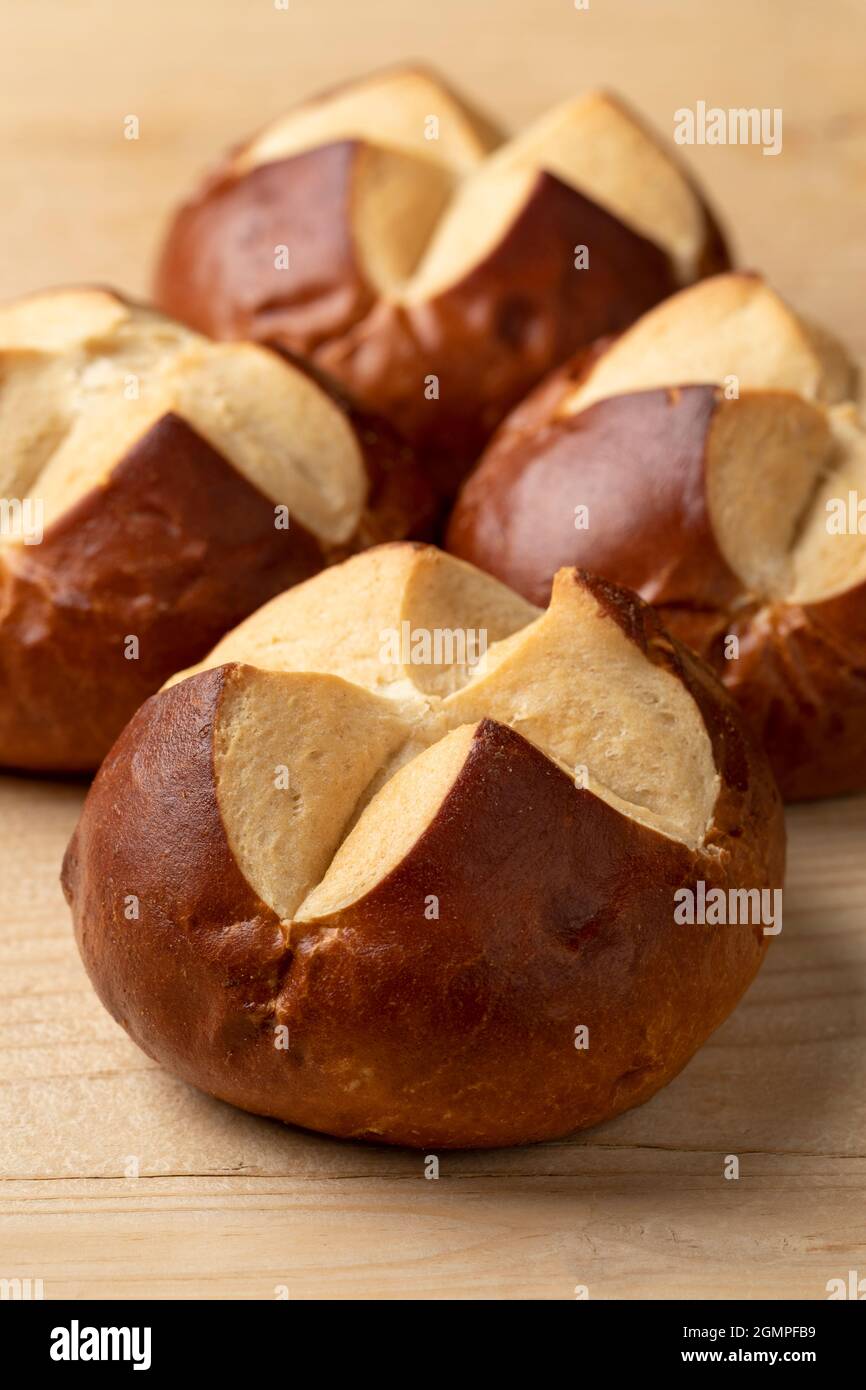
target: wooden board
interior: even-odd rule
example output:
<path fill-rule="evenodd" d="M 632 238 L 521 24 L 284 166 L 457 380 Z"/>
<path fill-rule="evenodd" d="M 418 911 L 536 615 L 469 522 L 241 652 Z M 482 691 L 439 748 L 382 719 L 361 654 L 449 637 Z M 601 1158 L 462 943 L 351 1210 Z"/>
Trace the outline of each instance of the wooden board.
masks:
<path fill-rule="evenodd" d="M 569 1298 L 584 1284 L 592 1297 L 824 1297 L 827 1280 L 866 1269 L 866 1100 L 863 1092 L 866 859 L 866 798 L 793 809 L 784 930 L 744 1003 L 676 1082 L 647 1106 L 585 1136 L 519 1151 L 442 1156 L 439 1180 L 425 1180 L 422 1155 L 334 1142 L 245 1116 L 188 1089 L 146 1060 L 102 1011 L 78 962 L 56 873 L 84 793 L 77 783 L 0 778 L 0 1276 L 43 1278 L 47 1297 L 272 1298 L 285 1288 L 292 1298 Z M 300 96 L 369 66 L 417 55 L 437 64 L 515 124 L 569 93 L 599 83 L 622 90 L 668 134 L 676 108 L 696 102 L 783 107 L 784 152 L 771 160 L 753 148 L 694 148 L 686 154 L 736 232 L 741 261 L 766 268 L 778 286 L 866 354 L 862 288 L 866 216 L 866 109 L 862 81 L 866 12 L 855 0 L 827 4 L 734 0 L 722 9 L 692 1 L 594 0 L 584 13 L 565 0 L 439 0 L 431 7 L 394 0 L 291 0 L 285 13 L 266 0 L 153 0 L 146 6 L 117 6 L 109 0 L 45 0 L 0 11 L 0 155 L 3 225 L 0 296 L 77 278 L 110 281 L 141 292 L 165 207 L 223 146 Z M 141 117 L 141 140 L 123 140 L 125 115 Z M 722 1176 L 730 1154 L 741 1161 L 738 1181 Z"/>

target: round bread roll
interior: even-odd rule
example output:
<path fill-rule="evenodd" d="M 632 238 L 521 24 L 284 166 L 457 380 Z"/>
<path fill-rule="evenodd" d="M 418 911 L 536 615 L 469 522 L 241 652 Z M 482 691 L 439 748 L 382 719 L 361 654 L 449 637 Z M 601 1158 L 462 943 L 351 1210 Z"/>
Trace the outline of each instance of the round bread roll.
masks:
<path fill-rule="evenodd" d="M 598 335 L 619 330 L 678 287 L 729 265 L 726 249 L 715 221 L 683 170 L 620 101 L 602 92 L 564 103 L 505 143 L 497 131 L 435 76 L 416 68 L 397 68 L 332 91 L 276 120 L 234 152 L 178 212 L 169 229 L 156 276 L 156 298 L 166 310 L 213 336 L 275 340 L 311 358 L 345 383 L 359 400 L 389 418 L 417 448 L 439 491 L 450 497 L 500 419 L 549 369 Z"/>
<path fill-rule="evenodd" d="M 843 349 L 829 335 L 802 321 L 756 276 L 730 274 L 711 278 L 666 301 L 611 344 L 602 344 L 556 373 L 509 417 L 462 491 L 448 527 L 448 549 L 490 572 L 536 603 L 546 602 L 556 570 L 578 564 L 634 589 L 659 609 L 664 625 L 708 660 L 738 701 L 765 747 L 786 799 L 829 796 L 866 788 L 866 501 L 866 433 L 853 403 L 857 375 Z"/>
<path fill-rule="evenodd" d="M 0 764 L 31 770 L 84 771 L 95 768 L 135 709 L 177 668 L 201 657 L 221 635 L 272 595 L 363 546 L 425 532 L 433 498 L 407 447 L 390 428 L 355 411 L 278 352 L 249 343 L 218 344 L 105 290 L 85 288 L 43 293 L 0 308 L 0 498 Z"/>
<path fill-rule="evenodd" d="M 627 592 L 571 569 L 558 573 L 549 609 L 541 613 L 494 580 L 431 547 L 401 544 L 377 547 L 273 599 L 138 711 L 103 763 L 64 862 L 63 879 L 85 965 L 106 1008 L 148 1054 L 195 1086 L 247 1110 L 339 1136 L 433 1148 L 514 1144 L 559 1136 L 645 1101 L 676 1074 L 730 1011 L 755 975 L 772 932 L 763 908 L 783 882 L 784 834 L 781 803 L 764 755 L 744 729 L 736 708 L 708 670 L 666 635 L 652 609 Z M 678 915 L 678 903 L 725 903 L 719 914 Z"/>

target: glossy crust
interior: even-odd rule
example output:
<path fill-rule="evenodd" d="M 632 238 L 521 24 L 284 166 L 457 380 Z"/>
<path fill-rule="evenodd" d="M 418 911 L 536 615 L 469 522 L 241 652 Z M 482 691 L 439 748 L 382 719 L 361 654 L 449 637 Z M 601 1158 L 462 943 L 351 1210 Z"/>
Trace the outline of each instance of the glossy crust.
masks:
<path fill-rule="evenodd" d="M 740 656 L 730 672 L 722 669 L 719 637 L 705 648 L 753 726 L 762 737 L 784 797 L 790 801 L 854 793 L 866 787 L 866 585 L 861 584 L 836 597 L 814 604 L 776 603 L 732 619 L 728 629 L 740 639 Z"/>
<path fill-rule="evenodd" d="M 677 287 L 668 260 L 658 248 L 551 175 L 540 173 L 530 200 L 494 251 L 455 286 L 419 306 L 377 302 L 352 257 L 351 241 L 340 210 L 351 182 L 350 165 L 358 144 L 343 142 L 256 169 L 239 180 L 217 181 L 177 215 L 159 267 L 156 299 L 178 317 L 215 336 L 270 340 L 310 357 L 344 383 L 357 398 L 392 421 L 419 450 L 438 490 L 451 495 L 500 419 L 545 372 L 582 343 L 624 327 Z M 285 276 L 260 249 L 276 242 L 315 245 L 315 254 L 304 259 L 304 277 L 286 291 Z M 572 249 L 578 242 L 594 248 L 590 270 L 575 272 Z M 438 377 L 439 399 L 426 399 L 425 379 Z"/>
<path fill-rule="evenodd" d="M 64 864 L 63 881 L 84 962 L 105 1006 L 148 1054 L 203 1090 L 252 1111 L 340 1136 L 433 1148 L 511 1144 L 557 1137 L 643 1102 L 674 1076 L 733 1007 L 759 968 L 768 941 L 760 926 L 675 926 L 673 893 L 684 885 L 778 887 L 783 874 L 784 832 L 779 798 L 763 757 L 745 734 L 735 708 L 706 670 L 665 636 L 651 610 L 612 586 L 585 578 L 600 602 L 650 658 L 681 674 L 702 709 L 722 784 L 704 847 L 695 852 L 620 813 L 572 780 L 520 734 L 488 719 L 479 725 L 467 759 L 431 823 L 396 867 L 355 903 L 323 919 L 282 925 L 244 880 L 229 848 L 215 794 L 213 732 L 232 665 L 204 671 L 148 700 L 125 729 L 94 782 Z M 439 896 L 440 919 L 427 922 L 423 907 L 430 892 Z M 589 1028 L 589 1050 L 574 1047 L 577 1026 Z M 277 1026 L 288 1027 L 289 1050 L 274 1047 Z"/>
<path fill-rule="evenodd" d="M 354 245 L 352 202 L 357 173 L 369 147 L 356 139 L 341 139 L 239 173 L 230 158 L 175 215 L 162 250 L 155 281 L 155 298 L 167 311 L 213 336 L 278 342 L 311 358 L 339 378 L 359 400 L 391 420 L 417 449 L 437 489 L 450 498 L 501 418 L 544 374 L 586 342 L 623 328 L 678 287 L 674 266 L 658 245 L 552 174 L 539 170 L 528 196 L 494 247 L 450 286 L 415 304 L 383 296 L 369 282 Z M 704 218 L 704 243 L 695 266 L 698 275 L 711 275 L 729 266 L 727 249 L 715 219 L 693 189 Z M 291 274 L 275 267 L 274 246 L 291 247 Z M 590 247 L 590 267 L 575 270 L 575 247 Z M 431 399 L 426 388 L 429 377 L 438 377 L 438 398 Z"/>
<path fill-rule="evenodd" d="M 41 543 L 0 550 L 0 765 L 33 771 L 88 772 L 97 766 L 130 716 L 174 671 L 201 658 L 225 632 L 274 595 L 351 552 L 392 538 L 426 534 L 433 515 L 432 495 L 407 446 L 388 425 L 355 408 L 334 385 L 315 375 L 353 425 L 369 480 L 366 505 L 349 545 L 329 548 L 292 517 L 288 529 L 276 528 L 274 503 L 180 417 L 166 414 L 117 462 L 102 485 L 91 489 L 47 528 Z"/>
<path fill-rule="evenodd" d="M 317 541 L 300 527 L 276 531 L 273 505 L 184 422 L 171 415 L 160 421 L 116 466 L 103 490 L 92 490 L 47 530 L 41 545 L 19 548 L 14 561 L 0 568 L 0 760 L 6 765 L 37 770 L 86 771 L 96 766 L 132 713 L 193 650 L 202 655 L 224 631 L 274 593 L 316 572 L 324 561 Z M 127 659 L 127 636 L 138 638 L 138 653 Z"/>
<path fill-rule="evenodd" d="M 705 657 L 738 701 L 766 747 L 784 797 L 791 800 L 844 794 L 866 787 L 866 586 L 859 584 L 834 597 L 805 604 L 752 596 L 719 551 L 708 509 L 705 483 L 708 437 L 720 394 L 714 386 L 693 386 L 629 393 L 599 401 L 575 415 L 551 419 L 550 405 L 562 396 L 561 378 L 514 414 L 464 487 L 448 526 L 448 549 L 494 575 L 537 604 L 546 604 L 553 573 L 562 565 L 582 565 L 634 589 L 658 608 L 666 628 Z M 574 507 L 589 506 L 590 527 L 575 529 Z M 725 638 L 738 637 L 739 657 L 728 659 Z M 570 376 L 580 378 L 586 363 L 578 363 Z"/>

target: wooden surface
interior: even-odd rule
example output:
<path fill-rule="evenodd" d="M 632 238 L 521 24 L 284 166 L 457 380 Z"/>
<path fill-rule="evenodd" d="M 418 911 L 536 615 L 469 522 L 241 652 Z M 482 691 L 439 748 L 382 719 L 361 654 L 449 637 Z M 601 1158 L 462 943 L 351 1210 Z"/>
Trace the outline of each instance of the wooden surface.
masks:
<path fill-rule="evenodd" d="M 425 1181 L 420 1155 L 333 1142 L 245 1116 L 195 1093 L 148 1062 L 101 1010 L 78 963 L 56 874 L 84 792 L 79 785 L 0 778 L 0 1175 L 0 1276 L 43 1278 L 46 1296 L 273 1297 L 284 1287 L 292 1298 L 572 1298 L 579 1284 L 593 1297 L 825 1297 L 826 1280 L 865 1270 L 866 1104 L 863 1091 L 866 856 L 866 799 L 793 809 L 784 930 L 742 1006 L 672 1086 L 644 1108 L 578 1139 L 512 1152 L 442 1155 L 439 1181 Z M 685 152 L 731 227 L 742 263 L 762 267 L 804 310 L 829 321 L 864 356 L 863 275 L 866 214 L 866 107 L 862 77 L 866 8 L 856 0 L 704 3 L 596 0 L 582 13 L 568 0 L 292 1 L 283 13 L 269 0 L 152 0 L 138 7 L 105 0 L 2 0 L 0 7 L 0 185 L 2 200 L 1 297 L 46 284 L 94 278 L 143 293 L 165 207 L 224 146 L 300 96 L 370 66 L 416 55 L 438 65 L 513 124 L 589 84 L 619 88 L 669 134 L 675 108 L 695 103 L 783 107 L 784 150 L 775 160 L 752 148 L 696 148 Z M 141 140 L 123 140 L 123 118 L 139 115 Z M 740 1157 L 739 1181 L 722 1176 L 728 1154 Z"/>

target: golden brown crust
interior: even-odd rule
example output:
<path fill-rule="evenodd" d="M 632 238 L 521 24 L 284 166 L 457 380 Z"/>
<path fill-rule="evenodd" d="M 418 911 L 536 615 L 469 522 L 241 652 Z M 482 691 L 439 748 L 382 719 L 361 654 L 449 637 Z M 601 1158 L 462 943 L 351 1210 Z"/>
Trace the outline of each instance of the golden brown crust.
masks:
<path fill-rule="evenodd" d="M 417 302 L 380 295 L 366 274 L 355 243 L 353 197 L 360 166 L 371 147 L 362 140 L 341 138 L 249 169 L 230 158 L 176 214 L 163 247 L 155 279 L 156 300 L 171 313 L 215 336 L 275 341 L 312 358 L 342 380 L 359 400 L 390 419 L 417 449 L 439 491 L 449 497 L 502 417 L 551 368 L 597 337 L 620 330 L 679 286 L 678 270 L 665 250 L 574 187 L 540 167 L 526 198 L 491 249 L 448 288 L 437 289 Z M 717 222 L 693 189 L 706 234 L 695 271 L 704 276 L 726 268 L 730 260 Z M 290 268 L 276 268 L 274 250 L 278 246 L 289 247 Z M 575 252 L 579 246 L 589 247 L 589 267 L 575 269 Z M 437 377 L 439 395 L 432 399 L 425 387 Z"/>
<path fill-rule="evenodd" d="M 505 412 L 549 369 L 580 344 L 622 328 L 676 287 L 664 253 L 573 189 L 547 173 L 539 173 L 529 201 L 491 254 L 457 285 L 421 305 L 380 304 L 348 333 L 314 350 L 313 357 L 346 383 L 356 396 L 395 423 L 418 450 L 440 492 L 450 496 Z M 578 242 L 592 247 L 589 270 L 574 270 L 573 249 Z M 438 379 L 438 400 L 425 399 L 425 380 L 432 375 Z"/>
<path fill-rule="evenodd" d="M 203 655 L 223 632 L 276 592 L 315 573 L 324 564 L 320 545 L 300 526 L 276 530 L 273 505 L 179 418 L 169 415 L 152 428 L 113 470 L 103 489 L 91 491 L 46 532 L 41 545 L 20 547 L 0 571 L 0 661 L 4 694 L 0 709 L 0 761 L 9 767 L 83 772 L 96 766 L 136 707 L 192 654 Z M 137 657 L 126 658 L 128 636 L 138 639 Z"/>
<path fill-rule="evenodd" d="M 522 735 L 488 718 L 477 727 L 467 759 L 431 822 L 400 861 L 357 900 L 327 916 L 283 925 L 241 877 L 227 840 L 217 800 L 212 737 L 234 666 L 206 670 L 150 699 L 125 729 L 93 784 L 62 875 L 85 964 L 107 1008 L 147 1053 L 206 1091 L 247 1109 L 341 1136 L 427 1147 L 488 1146 L 553 1138 L 641 1103 L 672 1078 L 736 1003 L 760 965 L 768 940 L 757 925 L 687 926 L 674 924 L 674 893 L 688 887 L 776 888 L 783 878 L 784 832 L 780 801 L 764 758 L 743 729 L 734 706 L 705 669 L 667 637 L 652 610 L 613 586 L 581 578 L 642 651 L 685 681 L 703 712 L 722 786 L 704 846 L 693 851 L 583 790 Z M 589 1049 L 575 1047 L 575 1029 L 589 1028 Z"/>
<path fill-rule="evenodd" d="M 172 314 L 212 337 L 273 339 L 302 354 L 311 356 L 318 344 L 345 333 L 371 309 L 376 298 L 358 265 L 351 238 L 347 204 L 351 193 L 353 166 L 359 156 L 359 142 L 345 140 L 253 169 L 239 180 L 228 170 L 208 179 L 202 191 L 178 211 L 163 249 L 155 277 L 155 301 Z M 291 249 L 304 246 L 303 259 L 296 253 L 292 279 L 295 294 L 286 302 L 286 270 L 277 268 L 274 247 L 284 245 Z M 317 209 L 329 208 L 332 215 L 323 219 Z M 258 248 L 256 255 L 246 254 L 250 244 Z"/>
<path fill-rule="evenodd" d="M 366 477 L 366 497 L 352 534 L 340 545 L 318 538 L 293 515 L 279 525 L 275 503 L 186 421 L 171 411 L 158 417 L 125 452 L 50 522 L 39 544 L 3 544 L 0 552 L 0 765 L 39 771 L 80 772 L 94 769 L 134 710 L 176 670 L 201 658 L 228 629 L 276 594 L 350 553 L 382 540 L 427 534 L 434 511 L 433 495 L 410 450 L 389 425 L 360 410 L 319 374 L 307 372 L 327 391 L 349 423 Z M 48 329 L 69 291 L 46 296 L 41 314 Z M 84 303 L 90 295 L 125 312 L 128 303 L 109 292 L 80 291 Z M 121 399 L 114 410 L 120 420 L 126 407 Z M 14 436 L 14 397 L 9 409 Z"/>
<path fill-rule="evenodd" d="M 706 652 L 765 745 L 783 794 L 788 801 L 850 794 L 866 788 L 866 586 L 861 584 L 832 599 L 809 605 L 776 603 L 747 609 L 731 618 L 724 629 L 739 638 L 739 659 L 725 662 L 720 634 L 706 644 Z"/>
<path fill-rule="evenodd" d="M 377 303 L 353 259 L 341 209 L 348 197 L 350 153 L 342 142 L 216 184 L 180 212 L 170 234 L 157 277 L 156 300 L 198 328 L 211 334 L 274 341 L 310 358 L 340 380 L 361 401 L 393 422 L 418 450 L 438 489 L 449 496 L 501 418 L 545 372 L 579 345 L 622 328 L 677 287 L 663 252 L 551 175 L 540 173 L 531 198 L 494 252 L 455 287 L 420 305 Z M 241 254 L 239 246 L 270 245 L 279 231 L 281 242 L 295 247 L 313 236 L 309 222 L 316 205 L 334 210 L 322 219 L 334 238 L 314 236 L 316 255 L 305 260 L 301 280 L 273 269 L 273 256 Z M 590 270 L 576 271 L 573 247 L 579 243 L 592 246 Z M 424 396 L 428 377 L 438 378 L 439 399 Z M 330 187 L 343 172 L 344 187 Z"/>
<path fill-rule="evenodd" d="M 447 548 L 508 584 L 536 604 L 545 604 L 554 572 L 562 565 L 581 565 L 632 587 L 657 607 L 667 629 L 705 658 L 737 699 L 766 748 L 786 800 L 836 795 L 866 787 L 866 586 L 859 583 L 834 597 L 806 604 L 753 594 L 722 556 L 707 504 L 707 461 L 711 428 L 724 399 L 715 386 L 684 386 L 622 394 L 597 401 L 575 415 L 557 416 L 556 407 L 573 375 L 550 383 L 513 426 L 507 420 L 474 473 L 467 480 L 449 523 Z M 589 527 L 575 529 L 574 508 L 589 506 Z M 726 640 L 738 638 L 738 651 Z"/>
<path fill-rule="evenodd" d="M 553 574 L 562 566 L 579 564 L 638 591 L 648 602 L 717 608 L 740 594 L 741 586 L 717 549 L 707 511 L 704 474 L 705 439 L 716 405 L 717 390 L 709 385 L 622 395 L 597 402 L 577 416 L 529 421 L 519 432 L 509 427 L 492 445 L 466 483 L 449 522 L 447 549 L 492 573 L 539 606 L 547 603 Z M 587 524 L 581 529 L 576 508 L 587 507 Z"/>

